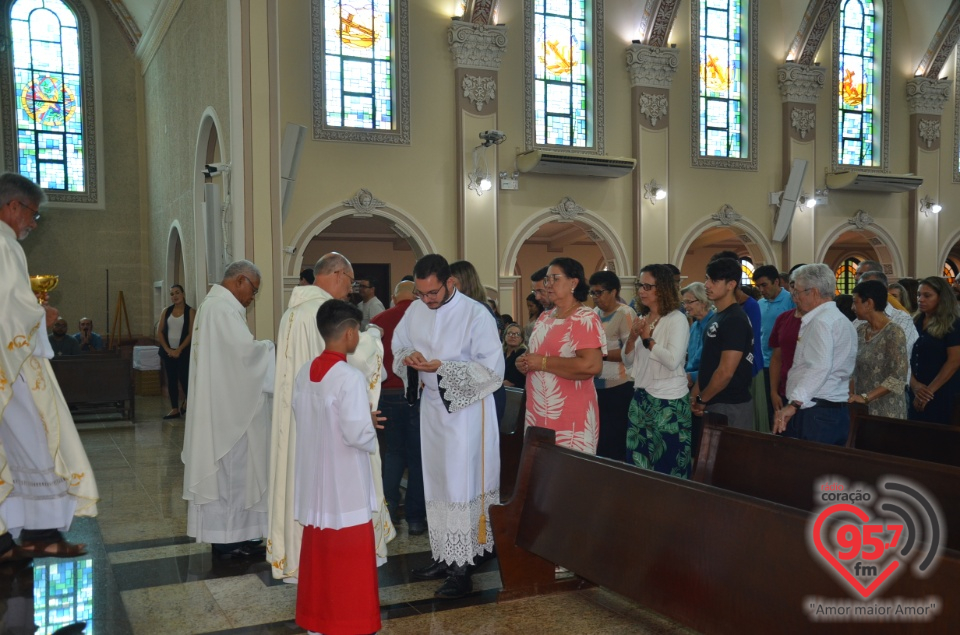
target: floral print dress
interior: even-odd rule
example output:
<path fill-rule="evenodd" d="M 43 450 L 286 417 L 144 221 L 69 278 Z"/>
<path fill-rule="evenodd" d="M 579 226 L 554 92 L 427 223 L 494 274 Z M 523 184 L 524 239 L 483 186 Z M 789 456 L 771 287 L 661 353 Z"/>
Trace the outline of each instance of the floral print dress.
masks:
<path fill-rule="evenodd" d="M 527 374 L 526 425 L 550 428 L 556 431 L 556 441 L 558 445 L 589 454 L 595 454 L 599 432 L 599 424 L 597 395 L 592 378 L 581 380 L 564 379 L 552 373 L 535 370 Z M 556 319 L 556 310 L 542 313 L 532 332 L 528 349 L 533 354 L 567 358 L 575 357 L 578 350 L 599 348 L 606 355 L 606 339 L 600 319 L 595 312 L 581 305 L 566 319 Z"/>

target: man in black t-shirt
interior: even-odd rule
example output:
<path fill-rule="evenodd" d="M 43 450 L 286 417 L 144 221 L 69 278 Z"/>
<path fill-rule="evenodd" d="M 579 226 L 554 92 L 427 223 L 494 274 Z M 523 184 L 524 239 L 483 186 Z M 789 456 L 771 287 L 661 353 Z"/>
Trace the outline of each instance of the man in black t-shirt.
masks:
<path fill-rule="evenodd" d="M 692 414 L 702 416 L 705 410 L 726 415 L 730 426 L 750 430 L 754 429 L 754 418 L 750 386 L 752 379 L 754 332 L 748 317 L 736 300 L 736 293 L 742 274 L 740 265 L 735 259 L 721 258 L 707 264 L 705 285 L 708 298 L 714 303 L 717 313 L 707 325 L 703 341 L 703 347 L 698 380 L 691 392 Z"/>

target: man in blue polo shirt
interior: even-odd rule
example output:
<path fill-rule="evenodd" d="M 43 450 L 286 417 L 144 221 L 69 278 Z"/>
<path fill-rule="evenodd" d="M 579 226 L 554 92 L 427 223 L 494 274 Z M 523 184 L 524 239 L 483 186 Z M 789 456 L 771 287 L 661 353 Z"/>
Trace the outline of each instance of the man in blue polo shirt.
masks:
<path fill-rule="evenodd" d="M 752 278 L 756 286 L 763 296 L 759 302 L 761 315 L 761 341 L 763 361 L 763 378 L 765 390 L 765 394 L 770 394 L 770 379 L 769 370 L 772 351 L 769 340 L 777 317 L 787 310 L 794 310 L 796 306 L 789 292 L 782 287 L 780 275 L 778 269 L 772 265 L 764 265 L 755 269 Z M 772 404 L 768 401 L 768 417 L 771 421 L 774 415 Z"/>

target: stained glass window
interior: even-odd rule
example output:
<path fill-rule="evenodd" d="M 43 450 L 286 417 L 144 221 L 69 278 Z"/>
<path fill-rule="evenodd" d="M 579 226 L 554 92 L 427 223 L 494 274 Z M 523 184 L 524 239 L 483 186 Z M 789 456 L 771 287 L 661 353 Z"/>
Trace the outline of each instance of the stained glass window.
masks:
<path fill-rule="evenodd" d="M 51 633 L 60 628 L 76 622 L 91 620 L 93 616 L 93 582 L 94 570 L 92 558 L 82 560 L 54 562 L 47 564 L 35 564 L 33 573 L 34 583 L 33 595 L 34 599 L 34 622 L 38 628 L 38 633 Z"/>
<path fill-rule="evenodd" d="M 744 72 L 744 3 L 748 0 L 700 0 L 699 23 L 699 151 L 701 156 L 712 156 L 730 158 L 744 158 L 746 149 L 744 143 L 744 128 L 746 109 L 746 86 Z"/>
<path fill-rule="evenodd" d="M 84 153 L 83 104 L 81 85 L 81 53 L 77 17 L 62 0 L 19 0 L 12 4 L 10 11 L 10 32 L 12 43 L 13 76 L 17 137 L 18 171 L 47 189 L 71 192 L 84 192 L 86 188 Z"/>
<path fill-rule="evenodd" d="M 956 279 L 958 275 L 958 268 L 952 261 L 948 260 L 944 262 L 943 273 L 943 277 L 946 278 L 947 282 L 952 285 Z"/>
<path fill-rule="evenodd" d="M 876 65 L 876 15 L 873 0 L 845 0 L 841 6 L 839 20 L 839 69 L 838 106 L 839 110 L 838 143 L 838 163 L 844 165 L 871 166 L 878 164 L 875 151 Z"/>
<path fill-rule="evenodd" d="M 837 294 L 851 294 L 853 289 L 856 285 L 856 272 L 860 264 L 860 260 L 856 258 L 846 258 L 843 262 L 835 271 L 837 282 Z"/>
<path fill-rule="evenodd" d="M 740 259 L 742 275 L 741 280 L 741 286 L 754 286 L 753 275 L 755 268 L 751 259 L 746 257 Z"/>
<path fill-rule="evenodd" d="M 535 143 L 539 145 L 554 145 L 576 147 L 590 147 L 593 143 L 589 118 L 591 95 L 590 77 L 588 12 L 590 8 L 587 0 L 534 0 L 534 117 Z"/>

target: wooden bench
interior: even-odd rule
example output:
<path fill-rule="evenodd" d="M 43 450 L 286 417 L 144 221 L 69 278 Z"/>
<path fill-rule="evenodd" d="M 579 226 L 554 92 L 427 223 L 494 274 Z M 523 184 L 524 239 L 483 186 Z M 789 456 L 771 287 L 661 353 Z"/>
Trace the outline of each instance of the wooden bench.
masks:
<path fill-rule="evenodd" d="M 506 500 L 512 495 L 517 476 L 524 437 L 526 392 L 522 389 L 509 387 L 506 390 L 506 404 L 503 423 L 501 421 L 499 438 L 500 450 L 500 484 L 501 500 Z"/>
<path fill-rule="evenodd" d="M 847 447 L 884 454 L 915 459 L 960 467 L 960 426 L 939 424 L 873 416 L 860 409 L 851 409 L 851 421 Z"/>
<path fill-rule="evenodd" d="M 135 415 L 134 382 L 131 358 L 118 351 L 107 351 L 98 353 L 75 356 L 62 356 L 50 360 L 53 370 L 65 399 L 72 412 L 79 415 L 86 414 L 119 413 L 123 418 L 133 420 Z"/>
<path fill-rule="evenodd" d="M 515 494 L 508 503 L 490 508 L 503 585 L 500 600 L 572 589 L 597 583 L 690 627 L 706 633 L 806 633 L 818 628 L 804 612 L 810 597 L 845 599 L 850 595 L 807 548 L 809 513 L 700 483 L 670 477 L 554 446 L 554 432 L 544 429 L 528 429 Z M 944 598 L 935 621 L 923 625 L 924 632 L 948 632 L 960 622 L 960 602 L 954 601 L 960 580 L 960 557 L 947 551 L 928 578 L 900 575 L 883 592 L 884 597 L 922 598 L 936 595 Z M 831 632 L 912 632 L 917 624 L 841 622 L 828 625 Z M 557 581 L 555 563 L 577 573 L 579 577 Z"/>
<path fill-rule="evenodd" d="M 944 524 L 949 528 L 960 528 L 960 505 L 956 498 L 960 488 L 960 468 L 922 461 L 782 437 L 732 428 L 705 425 L 700 458 L 693 476 L 695 481 L 806 511 L 827 503 L 814 501 L 813 490 L 826 476 L 839 475 L 852 485 L 859 482 L 876 489 L 879 479 L 889 475 L 906 478 L 924 487 L 940 504 Z M 946 547 L 960 550 L 960 530 L 947 533 Z"/>

